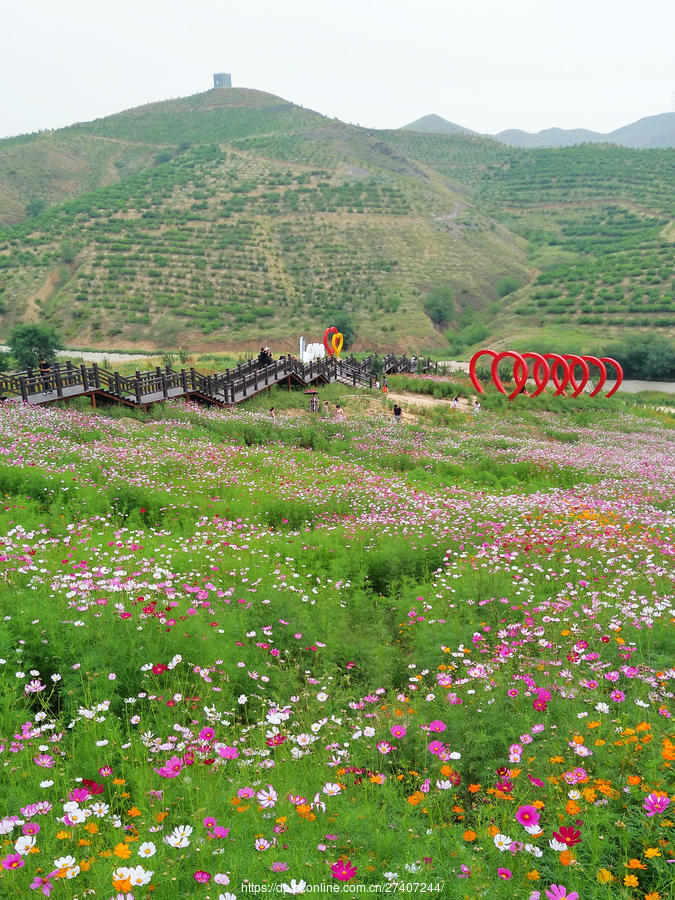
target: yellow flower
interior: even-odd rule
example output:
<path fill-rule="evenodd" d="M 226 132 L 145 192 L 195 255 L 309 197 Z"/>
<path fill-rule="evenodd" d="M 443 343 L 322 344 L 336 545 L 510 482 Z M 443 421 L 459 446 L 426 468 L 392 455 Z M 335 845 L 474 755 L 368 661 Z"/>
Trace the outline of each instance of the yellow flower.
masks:
<path fill-rule="evenodd" d="M 72 835 L 71 832 L 64 831 L 61 831 L 57 832 L 56 837 L 59 840 L 65 840 L 70 839 Z"/>
<path fill-rule="evenodd" d="M 660 849 L 651 847 L 645 850 L 645 857 L 649 859 L 656 857 L 661 855 Z"/>
<path fill-rule="evenodd" d="M 633 875 L 625 875 L 623 881 L 624 886 L 631 887 L 638 887 L 639 883 L 637 876 Z"/>
<path fill-rule="evenodd" d="M 661 900 L 661 894 L 657 891 L 653 892 L 651 892 L 645 895 L 645 900 Z"/>
<path fill-rule="evenodd" d="M 540 875 L 538 871 L 534 869 L 526 873 L 526 876 L 528 880 L 536 880 L 540 879 Z"/>
<path fill-rule="evenodd" d="M 610 871 L 604 868 L 598 870 L 596 877 L 598 882 L 602 884 L 607 884 L 614 880 L 614 877 Z"/>

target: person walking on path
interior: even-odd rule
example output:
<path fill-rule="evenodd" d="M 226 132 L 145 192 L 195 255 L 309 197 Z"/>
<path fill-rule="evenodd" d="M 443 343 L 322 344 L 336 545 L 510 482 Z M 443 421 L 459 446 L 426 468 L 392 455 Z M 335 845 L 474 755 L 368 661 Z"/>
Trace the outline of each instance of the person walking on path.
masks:
<path fill-rule="evenodd" d="M 400 424 L 401 421 L 402 411 L 401 407 L 396 403 L 393 408 L 393 422 L 396 424 Z"/>

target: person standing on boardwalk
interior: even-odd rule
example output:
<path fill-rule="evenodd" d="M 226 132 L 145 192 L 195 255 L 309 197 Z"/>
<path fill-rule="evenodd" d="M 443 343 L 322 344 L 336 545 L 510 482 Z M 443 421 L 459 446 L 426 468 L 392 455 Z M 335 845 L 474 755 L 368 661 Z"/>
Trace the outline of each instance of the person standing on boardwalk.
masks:
<path fill-rule="evenodd" d="M 51 366 L 43 357 L 39 361 L 38 366 L 40 374 L 43 379 L 43 389 L 46 394 L 52 392 L 51 385 Z"/>

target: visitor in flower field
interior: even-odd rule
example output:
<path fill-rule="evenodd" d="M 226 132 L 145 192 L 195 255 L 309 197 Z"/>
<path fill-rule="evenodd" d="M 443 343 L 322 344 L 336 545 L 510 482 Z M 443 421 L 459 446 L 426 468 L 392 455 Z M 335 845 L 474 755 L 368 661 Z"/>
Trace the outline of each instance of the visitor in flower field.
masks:
<path fill-rule="evenodd" d="M 481 405 L 477 398 L 475 400 L 474 398 L 473 412 L 475 413 L 479 413 L 481 409 Z"/>
<path fill-rule="evenodd" d="M 344 411 L 341 406 L 340 404 L 336 404 L 335 413 L 335 418 L 339 420 L 344 420 L 346 417 Z"/>
<path fill-rule="evenodd" d="M 276 416 L 275 407 L 271 407 L 269 410 L 269 414 L 272 419 L 276 422 L 277 420 Z"/>
<path fill-rule="evenodd" d="M 451 405 L 452 409 L 457 409 L 459 405 L 459 396 L 455 396 L 452 400 Z"/>
<path fill-rule="evenodd" d="M 380 383 L 379 379 L 376 379 L 375 384 L 374 386 L 376 391 L 379 391 L 381 386 Z"/>
<path fill-rule="evenodd" d="M 395 404 L 393 410 L 393 421 L 398 424 L 401 421 L 402 411 L 401 407 L 397 404 Z"/>

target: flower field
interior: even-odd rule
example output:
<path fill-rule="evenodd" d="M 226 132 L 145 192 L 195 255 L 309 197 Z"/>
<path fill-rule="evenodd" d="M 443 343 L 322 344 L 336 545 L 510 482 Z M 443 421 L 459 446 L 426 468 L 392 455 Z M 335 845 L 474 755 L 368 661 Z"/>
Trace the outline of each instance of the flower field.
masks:
<path fill-rule="evenodd" d="M 675 442 L 665 417 L 642 418 L 626 410 L 577 416 L 517 410 L 459 414 L 449 427 L 394 426 L 385 417 L 310 424 L 304 419 L 172 404 L 143 420 L 73 408 L 30 408 L 10 401 L 0 405 L 0 775 L 2 787 L 0 897 L 234 899 L 258 892 L 311 893 L 330 883 L 351 892 L 425 893 L 442 898 L 667 899 L 675 893 L 673 498 Z"/>

